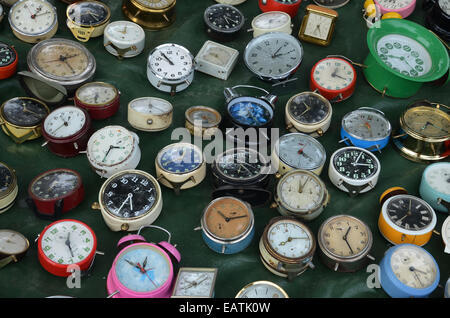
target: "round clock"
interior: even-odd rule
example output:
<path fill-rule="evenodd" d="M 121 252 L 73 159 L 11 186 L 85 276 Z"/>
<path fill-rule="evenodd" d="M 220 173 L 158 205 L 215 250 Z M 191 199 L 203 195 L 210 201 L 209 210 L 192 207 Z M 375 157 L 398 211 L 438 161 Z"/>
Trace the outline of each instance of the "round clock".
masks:
<path fill-rule="evenodd" d="M 249 246 L 254 236 L 254 215 L 252 210 L 248 203 L 233 197 L 221 197 L 211 201 L 205 209 L 202 216 L 201 221 L 202 236 L 204 241 L 209 248 L 218 253 L 225 254 L 234 254 L 240 252 Z"/>
<path fill-rule="evenodd" d="M 291 34 L 293 25 L 290 17 L 287 13 L 280 11 L 268 11 L 270 12 L 265 12 L 253 18 L 251 26 L 252 26 L 253 38 L 266 33 L 273 32 L 281 32 Z"/>
<path fill-rule="evenodd" d="M 185 89 L 190 86 L 194 78 L 195 62 L 193 55 L 184 47 L 173 43 L 167 43 L 158 46 L 152 50 L 148 58 L 147 67 L 147 75 L 148 79 L 153 86 L 159 90 L 164 92 L 168 92 L 172 95 Z"/>
<path fill-rule="evenodd" d="M 166 129 L 172 124 L 173 116 L 173 107 L 171 103 L 163 99 L 154 97 L 143 97 L 132 100 L 128 105 L 128 121 L 130 125 L 139 130 L 146 131 L 160 131 Z"/>
<path fill-rule="evenodd" d="M 326 160 L 326 152 L 321 143 L 314 138 L 308 135 L 300 133 L 290 133 L 281 136 L 275 144 L 271 157 L 272 159 L 272 166 L 281 176 L 292 169 L 300 169 L 310 171 L 318 175 L 320 175 Z"/>
<path fill-rule="evenodd" d="M 30 183 L 28 189 L 29 198 L 27 202 L 30 207 L 38 216 L 50 218 L 57 218 L 75 208 L 84 200 L 85 192 L 81 176 L 74 170 L 63 168 L 59 168 L 44 172 L 35 177 Z"/>
<path fill-rule="evenodd" d="M 286 129 L 292 132 L 299 132 L 308 134 L 314 137 L 320 137 L 327 131 L 330 125 L 332 116 L 332 107 L 330 102 L 326 98 L 319 94 L 314 92 L 302 92 L 291 97 L 286 104 L 285 113 Z"/>
<path fill-rule="evenodd" d="M 86 111 L 81 108 L 74 106 L 63 106 L 56 109 L 49 114 L 44 121 L 42 127 L 42 134 L 46 141 L 45 145 L 55 154 L 66 158 L 75 156 L 86 150 L 87 144 L 92 132 L 90 117 Z"/>
<path fill-rule="evenodd" d="M 140 228 L 137 234 L 124 236 L 118 243 L 119 253 L 115 258 L 107 278 L 107 284 L 108 298 L 170 298 L 175 277 L 178 268 L 181 256 L 177 249 L 170 243 L 171 234 L 165 229 L 152 225 L 147 225 Z M 169 236 L 168 241 L 164 241 L 157 243 L 148 243 L 140 233 L 143 228 L 156 228 L 166 232 Z"/>
<path fill-rule="evenodd" d="M 418 246 L 410 244 L 401 244 L 388 249 L 380 263 L 379 272 L 379 280 L 384 291 L 390 296 L 394 298 L 411 298 L 426 297 L 433 292 L 439 283 L 440 277 L 439 267 L 432 255 L 424 249 Z"/>
<path fill-rule="evenodd" d="M 167 27 L 174 23 L 176 16 L 175 12 L 176 4 L 176 0 L 124 0 L 122 6 L 122 10 L 127 17 L 134 22 L 142 26 L 151 30 L 156 30 Z"/>
<path fill-rule="evenodd" d="M 115 21 L 106 25 L 104 32 L 104 47 L 109 53 L 121 59 L 134 57 L 140 54 L 145 49 L 145 33 L 142 27 L 135 23 L 128 21 Z"/>
<path fill-rule="evenodd" d="M 318 231 L 318 243 L 320 250 L 321 259 L 326 266 L 335 271 L 344 272 L 354 272 L 366 267 L 369 261 L 375 259 L 369 255 L 373 242 L 372 234 L 370 229 L 364 222 L 357 218 L 349 215 L 338 215 L 329 218 L 323 222 Z"/>
<path fill-rule="evenodd" d="M 69 5 L 66 10 L 67 21 L 66 23 L 68 28 L 69 28 L 76 39 L 82 42 L 86 42 L 91 38 L 98 37 L 102 35 L 107 24 L 110 22 L 111 14 L 110 8 L 105 4 L 103 2 L 90 0 L 84 0 L 86 1 L 79 2 L 79 1 Z"/>
<path fill-rule="evenodd" d="M 2 130 L 18 144 L 22 143 L 28 140 L 32 140 L 40 137 L 42 132 L 41 128 L 41 124 L 44 119 L 49 113 L 50 111 L 46 104 L 34 98 L 22 97 L 17 97 L 8 100 L 3 103 L 0 108 L 0 123 Z"/>
<path fill-rule="evenodd" d="M 55 38 L 42 41 L 32 47 L 27 56 L 27 65 L 31 72 L 35 74 L 45 82 L 62 85 L 66 89 L 68 94 L 72 95 L 76 89 L 85 83 L 91 81 L 96 71 L 96 62 L 94 56 L 80 43 L 70 40 L 59 38 Z"/>
<path fill-rule="evenodd" d="M 108 227 L 113 231 L 137 231 L 141 226 L 151 224 L 157 219 L 162 209 L 163 202 L 161 190 L 159 185 L 155 178 L 146 172 L 138 170 L 124 170 L 116 173 L 107 179 L 102 186 L 99 193 L 98 204 L 92 206 L 101 210 L 102 216 Z"/>
<path fill-rule="evenodd" d="M 304 170 L 299 170 L 295 169 L 288 172 L 281 177 L 276 187 L 275 198 L 275 202 L 272 206 L 277 208 L 281 215 L 294 217 L 304 221 L 311 221 L 319 216 L 329 203 L 330 196 L 323 181 L 314 173 Z"/>
<path fill-rule="evenodd" d="M 276 299 L 285 298 L 289 298 L 288 294 L 278 285 L 272 282 L 268 281 L 255 281 L 243 287 L 238 293 L 235 298 L 272 298 Z"/>
<path fill-rule="evenodd" d="M 385 116 L 384 113 L 377 109 L 368 107 L 362 107 L 345 114 L 341 122 L 341 140 L 347 143 L 345 144 L 366 149 L 372 151 L 379 151 L 388 145 L 392 129 L 391 124 Z"/>
<path fill-rule="evenodd" d="M 313 0 L 315 4 L 319 5 L 320 6 L 328 8 L 333 9 L 339 8 L 347 4 L 350 0 Z"/>
<path fill-rule="evenodd" d="M 40 263 L 45 270 L 54 275 L 62 277 L 67 277 L 72 274 L 71 267 L 76 266 L 83 272 L 89 270 L 92 265 L 96 255 L 97 241 L 95 234 L 91 228 L 82 222 L 71 219 L 64 219 L 52 223 L 44 228 L 40 235 L 38 241 L 38 258 Z"/>
<path fill-rule="evenodd" d="M 192 135 L 204 138 L 205 139 L 209 139 L 219 130 L 219 126 L 222 120 L 222 117 L 218 111 L 210 107 L 202 106 L 192 106 L 187 109 L 185 113 L 185 126 L 189 131 Z"/>
<path fill-rule="evenodd" d="M 363 64 L 368 66 L 362 69 L 366 79 L 373 88 L 383 94 L 391 97 L 406 98 L 413 96 L 420 88 L 424 82 L 431 82 L 441 78 L 449 69 L 449 56 L 443 44 L 427 29 L 411 21 L 403 19 L 385 19 L 380 22 L 380 27 L 370 28 L 367 34 L 367 42 L 370 52 Z"/>
<path fill-rule="evenodd" d="M 274 274 L 282 277 L 286 277 L 291 280 L 303 273 L 309 268 L 314 268 L 312 261 L 316 246 L 316 241 L 314 235 L 308 227 L 294 218 L 286 217 L 275 217 L 269 221 L 265 228 L 260 240 L 259 245 L 260 257 L 265 267 Z"/>
<path fill-rule="evenodd" d="M 155 159 L 156 173 L 158 181 L 165 186 L 174 189 L 176 193 L 183 189 L 187 189 L 196 186 L 202 182 L 206 175 L 206 163 L 201 149 L 195 145 L 188 143 L 179 142 L 165 146 L 164 148 L 160 150 Z"/>
<path fill-rule="evenodd" d="M 212 298 L 214 295 L 214 288 L 218 271 L 218 268 L 203 268 L 183 267 L 179 269 L 179 270 L 175 284 L 173 290 L 171 298 Z"/>
<path fill-rule="evenodd" d="M 412 14 L 415 8 L 416 4 L 416 0 L 402 0 L 398 1 L 382 0 L 374 0 L 375 4 L 379 6 L 382 15 L 383 14 L 390 12 L 395 12 L 400 14 L 402 18 L 405 18 Z"/>
<path fill-rule="evenodd" d="M 436 103 L 431 103 L 427 101 L 419 101 L 411 104 L 405 109 L 400 117 L 400 128 L 393 137 L 393 143 L 399 151 L 401 155 L 410 160 L 422 162 L 434 162 L 438 160 L 445 159 L 449 154 L 448 142 L 450 139 L 450 116 L 447 106 Z"/>
<path fill-rule="evenodd" d="M 107 126 L 96 131 L 89 139 L 87 147 L 87 157 L 90 165 L 95 172 L 102 177 L 108 178 L 117 172 L 129 169 L 135 169 L 139 163 L 141 156 L 141 152 L 139 146 L 139 137 L 134 133 L 120 126 Z"/>
<path fill-rule="evenodd" d="M 243 3 L 247 0 L 215 0 L 216 2 L 224 4 L 234 5 L 238 5 Z"/>
<path fill-rule="evenodd" d="M 450 216 L 448 216 L 443 223 L 441 230 L 441 234 L 443 242 L 445 246 L 444 252 L 448 254 L 450 254 Z"/>
<path fill-rule="evenodd" d="M 273 82 L 282 81 L 290 77 L 296 72 L 302 61 L 303 57 L 303 47 L 299 40 L 293 36 L 282 32 L 270 32 L 259 36 L 251 40 L 247 45 L 244 52 L 244 61 L 248 69 L 258 77 L 263 80 Z"/>
<path fill-rule="evenodd" d="M 288 14 L 293 18 L 297 13 L 299 8 L 302 1 L 303 0 L 258 0 L 259 4 L 259 8 L 264 12 L 273 11 L 280 11 L 284 12 Z"/>
<path fill-rule="evenodd" d="M 3 7 L 3 6 L 0 2 L 0 24 L 3 19 L 5 14 Z"/>
<path fill-rule="evenodd" d="M 327 57 L 317 62 L 312 68 L 310 76 L 310 87 L 311 91 L 316 91 L 324 97 L 332 102 L 339 102 L 351 97 L 354 91 L 356 83 L 356 72 L 351 63 L 343 58 L 333 57 Z"/>
<path fill-rule="evenodd" d="M 15 3 L 11 8 L 8 17 L 9 23 L 13 33 L 18 39 L 28 43 L 36 43 L 53 37 L 57 31 L 58 27 L 58 22 L 56 8 L 47 1 L 45 0 L 22 0 Z"/>
<path fill-rule="evenodd" d="M 206 8 L 203 17 L 207 34 L 210 37 L 220 42 L 230 41 L 235 39 L 244 25 L 245 20 L 243 14 L 236 8 L 231 5 L 223 4 L 216 4 Z"/>
<path fill-rule="evenodd" d="M 424 5 L 428 2 L 431 3 L 431 8 L 426 15 L 425 22 L 426 27 L 428 28 L 438 35 L 446 41 L 450 41 L 450 31 L 449 27 L 450 21 L 450 4 L 448 0 L 432 0 L 428 1 L 424 1 Z"/>
<path fill-rule="evenodd" d="M 12 262 L 17 262 L 21 260 L 26 254 L 29 248 L 30 244 L 28 240 L 25 236 L 18 232 L 12 230 L 6 229 L 0 229 L 0 268 L 4 267 Z"/>
<path fill-rule="evenodd" d="M 15 172 L 16 171 L 4 163 L 0 162 L 0 214 L 5 212 L 12 207 L 17 197 L 18 191 L 18 187 L 17 178 Z"/>
<path fill-rule="evenodd" d="M 86 110 L 92 119 L 99 120 L 108 118 L 114 115 L 118 110 L 120 106 L 120 92 L 116 87 L 111 84 L 102 82 L 89 82 L 78 88 L 75 93 L 74 100 L 75 105 Z"/>
<path fill-rule="evenodd" d="M 427 166 L 422 175 L 419 191 L 421 198 L 431 205 L 437 211 L 450 213 L 450 162 L 443 162 L 441 163 L 435 163 Z"/>
<path fill-rule="evenodd" d="M 380 163 L 377 157 L 370 152 L 364 149 L 356 147 L 344 147 L 334 152 L 331 157 L 328 172 L 329 179 L 336 187 L 342 191 L 346 192 L 351 196 L 355 196 L 359 194 L 364 193 L 374 188 L 377 184 L 381 169 Z"/>
<path fill-rule="evenodd" d="M 8 78 L 12 76 L 16 73 L 18 61 L 18 56 L 16 51 L 14 47 L 2 42 L 0 42 L 0 80 Z"/>

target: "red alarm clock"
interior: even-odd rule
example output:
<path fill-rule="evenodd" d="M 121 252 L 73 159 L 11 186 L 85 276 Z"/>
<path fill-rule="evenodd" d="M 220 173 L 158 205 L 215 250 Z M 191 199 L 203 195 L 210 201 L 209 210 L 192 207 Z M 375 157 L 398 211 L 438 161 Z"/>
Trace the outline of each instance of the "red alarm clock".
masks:
<path fill-rule="evenodd" d="M 325 98 L 332 102 L 340 102 L 350 97 L 353 93 L 355 89 L 356 79 L 356 71 L 350 62 L 345 59 L 337 57 L 326 57 L 315 64 L 311 70 L 310 79 L 310 87 L 311 91 L 317 91 Z"/>
<path fill-rule="evenodd" d="M 56 218 L 78 206 L 84 198 L 85 193 L 81 177 L 76 171 L 70 169 L 60 168 L 47 171 L 37 176 L 30 182 L 28 190 L 29 198 L 27 202 L 29 206 L 38 216 L 46 218 Z"/>
<path fill-rule="evenodd" d="M 293 18 L 297 13 L 302 0 L 259 0 L 259 5 L 260 9 L 264 12 L 273 11 L 280 11 L 284 12 L 288 14 Z"/>
<path fill-rule="evenodd" d="M 18 56 L 16 51 L 13 46 L 10 46 L 5 43 L 1 42 L 0 43 L 0 80 L 8 78 L 12 76 L 16 73 L 18 61 Z"/>
<path fill-rule="evenodd" d="M 92 119 L 97 120 L 105 119 L 114 115 L 118 110 L 120 106 L 120 92 L 116 87 L 111 84 L 102 82 L 89 82 L 78 88 L 75 94 L 74 99 L 75 105 L 84 109 L 87 110 Z"/>
<path fill-rule="evenodd" d="M 88 141 L 92 134 L 91 121 L 90 117 L 86 110 L 75 106 L 64 106 L 56 109 L 49 114 L 45 119 L 42 125 L 42 134 L 46 141 L 45 145 L 55 154 L 66 158 L 76 156 L 81 152 L 86 150 Z"/>
<path fill-rule="evenodd" d="M 64 219 L 52 223 L 46 227 L 44 229 L 39 236 L 38 243 L 38 258 L 40 263 L 45 270 L 54 275 L 63 277 L 67 277 L 71 275 L 73 270 L 80 270 L 80 272 L 88 271 L 93 263 L 96 254 L 97 242 L 95 234 L 91 228 L 85 224 L 79 221 L 71 219 Z"/>

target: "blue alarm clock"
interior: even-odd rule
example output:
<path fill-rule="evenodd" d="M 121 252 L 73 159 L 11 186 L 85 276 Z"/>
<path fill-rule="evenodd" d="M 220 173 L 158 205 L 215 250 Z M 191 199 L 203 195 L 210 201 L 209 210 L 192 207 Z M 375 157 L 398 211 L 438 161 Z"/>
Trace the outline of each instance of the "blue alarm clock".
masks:
<path fill-rule="evenodd" d="M 423 172 L 419 190 L 420 196 L 433 207 L 433 209 L 443 212 L 450 213 L 450 162 L 441 162 L 430 164 Z"/>
<path fill-rule="evenodd" d="M 422 247 L 412 244 L 399 244 L 388 249 L 380 263 L 379 278 L 383 290 L 390 296 L 394 298 L 405 298 L 410 297 L 421 298 L 429 296 L 437 287 L 440 279 L 440 274 L 438 266 L 433 256 Z"/>
<path fill-rule="evenodd" d="M 354 146 L 372 151 L 380 151 L 388 144 L 392 128 L 390 123 L 385 116 L 384 113 L 377 109 L 368 107 L 362 107 L 346 114 L 343 118 L 341 124 L 341 141 L 350 146 Z"/>

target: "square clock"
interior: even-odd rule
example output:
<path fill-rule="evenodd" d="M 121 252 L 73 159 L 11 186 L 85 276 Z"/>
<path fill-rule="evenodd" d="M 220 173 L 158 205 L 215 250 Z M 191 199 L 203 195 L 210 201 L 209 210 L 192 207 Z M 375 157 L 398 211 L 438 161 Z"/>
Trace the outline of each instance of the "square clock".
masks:
<path fill-rule="evenodd" d="M 308 5 L 306 8 L 306 14 L 303 19 L 298 35 L 299 39 L 308 42 L 316 44 L 323 46 L 326 46 L 330 44 L 334 30 L 336 20 L 339 14 L 334 10 L 330 9 L 321 7 L 316 5 Z"/>
<path fill-rule="evenodd" d="M 196 64 L 196 70 L 207 74 L 223 80 L 227 80 L 232 71 L 236 64 L 239 55 L 238 51 L 234 49 L 212 41 L 206 41 L 201 49 L 195 58 Z"/>
<path fill-rule="evenodd" d="M 218 268 L 207 268 L 187 267 L 183 267 L 179 269 L 179 270 L 171 298 L 212 298 L 214 295 L 214 289 Z"/>

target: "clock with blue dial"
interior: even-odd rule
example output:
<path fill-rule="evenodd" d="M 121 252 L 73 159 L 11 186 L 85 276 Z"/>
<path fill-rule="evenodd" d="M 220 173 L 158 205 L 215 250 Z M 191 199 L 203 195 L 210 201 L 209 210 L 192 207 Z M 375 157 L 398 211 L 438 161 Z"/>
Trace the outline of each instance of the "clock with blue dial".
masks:
<path fill-rule="evenodd" d="M 258 127 L 263 126 L 268 124 L 272 121 L 273 115 L 273 110 L 271 106 L 266 102 L 257 98 L 251 97 L 241 97 L 235 99 L 232 103 L 228 105 L 228 111 L 234 121 L 241 125 L 253 127 Z"/>
<path fill-rule="evenodd" d="M 157 160 L 161 168 L 167 172 L 181 174 L 190 172 L 198 168 L 202 163 L 202 153 L 196 148 L 192 145 L 183 143 L 181 144 L 174 144 L 169 147 L 162 150 L 159 155 Z"/>

